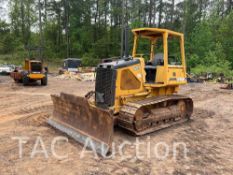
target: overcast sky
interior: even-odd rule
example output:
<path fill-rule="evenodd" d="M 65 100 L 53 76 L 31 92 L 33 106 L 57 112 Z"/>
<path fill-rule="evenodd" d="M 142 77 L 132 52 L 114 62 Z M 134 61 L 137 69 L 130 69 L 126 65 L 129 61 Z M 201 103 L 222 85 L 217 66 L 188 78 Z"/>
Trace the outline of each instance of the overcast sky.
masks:
<path fill-rule="evenodd" d="M 9 17 L 8 10 L 9 12 L 8 8 L 8 4 L 9 0 L 0 0 L 0 19 L 6 20 L 9 21 Z"/>

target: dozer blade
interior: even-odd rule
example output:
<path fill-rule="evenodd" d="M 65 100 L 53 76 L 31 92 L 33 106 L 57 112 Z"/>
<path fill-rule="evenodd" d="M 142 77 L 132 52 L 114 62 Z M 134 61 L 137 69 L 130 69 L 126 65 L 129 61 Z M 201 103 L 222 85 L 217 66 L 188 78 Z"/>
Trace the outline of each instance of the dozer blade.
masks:
<path fill-rule="evenodd" d="M 95 151 L 105 157 L 111 150 L 110 150 L 112 142 L 114 122 L 110 112 L 94 106 L 90 105 L 87 99 L 85 98 L 63 93 L 62 92 L 60 96 L 54 95 L 51 96 L 54 106 L 53 116 L 48 121 L 49 124 L 59 130 L 65 133 L 80 143 Z"/>

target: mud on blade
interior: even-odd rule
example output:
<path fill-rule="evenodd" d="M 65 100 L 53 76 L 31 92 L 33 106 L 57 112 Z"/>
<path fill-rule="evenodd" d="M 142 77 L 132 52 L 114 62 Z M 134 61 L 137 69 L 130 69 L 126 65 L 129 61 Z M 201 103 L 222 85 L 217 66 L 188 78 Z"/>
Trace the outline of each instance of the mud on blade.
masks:
<path fill-rule="evenodd" d="M 49 119 L 48 123 L 57 129 L 65 133 L 76 140 L 82 144 L 89 144 L 85 146 L 87 146 L 98 153 L 104 156 L 110 151 L 112 140 L 114 123 L 110 113 L 107 111 L 90 105 L 87 99 L 69 94 L 61 93 L 61 96 L 53 95 L 51 96 L 54 106 L 53 116 Z M 87 143 L 87 138 L 91 139 L 91 143 L 89 140 Z"/>

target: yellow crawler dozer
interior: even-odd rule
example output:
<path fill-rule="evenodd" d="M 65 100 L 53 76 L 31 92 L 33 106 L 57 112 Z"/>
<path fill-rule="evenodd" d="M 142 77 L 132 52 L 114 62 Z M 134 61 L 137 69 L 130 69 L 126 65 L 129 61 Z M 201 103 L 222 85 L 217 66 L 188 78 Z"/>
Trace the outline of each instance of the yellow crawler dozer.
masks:
<path fill-rule="evenodd" d="M 183 34 L 165 29 L 149 28 L 132 29 L 134 36 L 134 46 L 131 58 L 124 58 L 114 61 L 100 64 L 97 68 L 95 90 L 95 102 L 89 100 L 90 93 L 85 98 L 63 93 L 60 96 L 52 95 L 54 107 L 53 116 L 49 119 L 48 123 L 54 127 L 66 133 L 84 145 L 86 138 L 91 138 L 95 146 L 95 150 L 104 156 L 111 150 L 111 146 L 115 125 L 121 127 L 137 136 L 144 135 L 169 126 L 186 121 L 191 117 L 193 110 L 193 102 L 191 98 L 185 96 L 177 95 L 180 85 L 184 85 L 187 83 L 186 76 L 185 50 L 184 47 L 184 38 Z M 139 39 L 147 39 L 150 43 L 148 62 L 146 58 L 143 54 L 138 53 L 139 47 Z M 179 55 L 175 57 L 170 55 L 174 45 L 170 49 L 169 44 L 174 39 L 178 40 Z"/>

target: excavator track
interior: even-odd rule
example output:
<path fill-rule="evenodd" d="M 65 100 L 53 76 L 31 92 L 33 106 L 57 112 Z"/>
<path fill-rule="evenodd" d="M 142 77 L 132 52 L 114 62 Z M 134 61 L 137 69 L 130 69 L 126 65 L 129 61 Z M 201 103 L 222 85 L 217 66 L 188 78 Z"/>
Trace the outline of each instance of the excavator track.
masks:
<path fill-rule="evenodd" d="M 130 102 L 123 106 L 121 110 L 117 119 L 117 125 L 125 129 L 138 136 L 144 135 L 176 124 L 184 122 L 190 119 L 193 111 L 193 102 L 191 98 L 183 96 L 177 95 L 173 95 L 169 96 L 152 97 L 142 100 L 134 102 Z"/>

